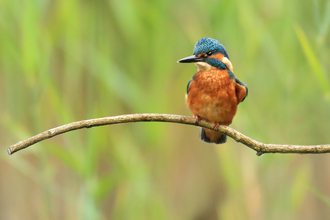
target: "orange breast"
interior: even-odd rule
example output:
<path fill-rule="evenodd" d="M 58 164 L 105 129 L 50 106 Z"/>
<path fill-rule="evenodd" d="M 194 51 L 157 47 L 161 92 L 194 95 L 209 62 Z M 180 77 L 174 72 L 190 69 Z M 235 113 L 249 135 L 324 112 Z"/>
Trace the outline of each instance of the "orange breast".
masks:
<path fill-rule="evenodd" d="M 212 68 L 210 71 L 204 70 L 200 71 L 195 74 L 195 80 L 192 79 L 189 87 L 189 91 L 186 97 L 186 103 L 189 108 L 195 116 L 199 116 L 213 123 L 218 123 L 224 125 L 230 125 L 236 113 L 237 109 L 237 100 L 235 90 L 235 80 L 230 78 L 227 70 L 220 70 L 216 68 Z"/>

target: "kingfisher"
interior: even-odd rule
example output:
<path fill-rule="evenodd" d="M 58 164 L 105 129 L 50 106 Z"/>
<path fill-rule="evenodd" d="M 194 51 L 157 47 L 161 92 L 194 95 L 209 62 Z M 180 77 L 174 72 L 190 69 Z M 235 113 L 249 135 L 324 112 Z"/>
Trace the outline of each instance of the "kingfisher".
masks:
<path fill-rule="evenodd" d="M 193 55 L 179 60 L 178 63 L 193 63 L 197 66 L 197 71 L 189 81 L 187 85 L 186 104 L 196 119 L 196 124 L 202 119 L 206 120 L 214 124 L 214 130 L 203 128 L 201 128 L 199 136 L 200 140 L 208 143 L 225 144 L 228 138 L 223 134 L 216 131 L 220 125 L 230 126 L 237 111 L 238 104 L 244 100 L 248 94 L 248 87 L 234 75 L 233 66 L 229 59 L 229 56 L 224 46 L 216 40 L 211 38 L 203 37 L 195 45 Z"/>

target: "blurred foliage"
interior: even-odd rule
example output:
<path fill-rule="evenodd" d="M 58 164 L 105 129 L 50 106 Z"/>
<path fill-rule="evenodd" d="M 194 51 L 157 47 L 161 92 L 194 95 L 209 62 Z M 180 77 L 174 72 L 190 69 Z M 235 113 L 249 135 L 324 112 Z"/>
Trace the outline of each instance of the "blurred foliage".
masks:
<path fill-rule="evenodd" d="M 234 1 L 168 0 L 111 0 L 107 1 L 69 0 L 1 0 L 0 5 L 0 132 L 2 149 L 0 175 L 0 219 L 161 219 L 326 219 L 330 214 L 330 155 L 266 155 L 258 158 L 253 151 L 230 139 L 226 145 L 218 146 L 206 144 L 198 140 L 198 128 L 166 123 L 143 123 L 115 125 L 71 132 L 41 143 L 9 157 L 5 154 L 8 146 L 47 129 L 78 120 L 133 113 L 168 113 L 190 115 L 190 111 L 185 107 L 184 98 L 186 84 L 197 69 L 192 65 L 176 64 L 177 60 L 191 54 L 196 41 L 205 36 L 215 38 L 225 45 L 234 66 L 235 75 L 249 86 L 249 96 L 240 106 L 232 127 L 258 141 L 282 144 L 330 144 L 330 88 L 329 84 L 330 62 L 330 0 L 283 1 L 239 0 Z"/>

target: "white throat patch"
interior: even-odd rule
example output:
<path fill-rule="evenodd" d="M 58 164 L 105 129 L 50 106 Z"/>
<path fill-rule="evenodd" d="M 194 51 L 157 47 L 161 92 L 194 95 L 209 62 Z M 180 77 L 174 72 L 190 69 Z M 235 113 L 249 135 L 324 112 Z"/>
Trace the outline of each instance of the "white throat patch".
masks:
<path fill-rule="evenodd" d="M 212 67 L 212 66 L 205 62 L 195 62 L 194 64 L 196 65 L 197 69 L 197 71 L 203 70 L 207 70 L 207 71 L 211 69 Z"/>

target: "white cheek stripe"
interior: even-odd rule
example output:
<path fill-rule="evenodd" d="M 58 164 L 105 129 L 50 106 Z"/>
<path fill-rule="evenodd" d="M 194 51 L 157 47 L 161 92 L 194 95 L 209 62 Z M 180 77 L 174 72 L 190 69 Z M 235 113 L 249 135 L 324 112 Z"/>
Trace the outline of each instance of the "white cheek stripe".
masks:
<path fill-rule="evenodd" d="M 228 58 L 224 57 L 222 60 L 222 61 L 227 67 L 231 72 L 233 72 L 233 68 L 232 64 L 229 60 Z"/>

